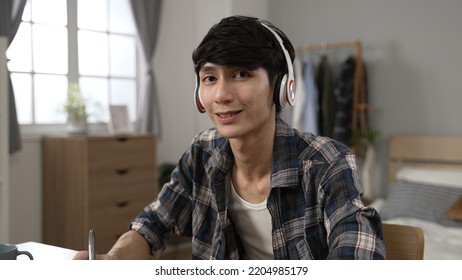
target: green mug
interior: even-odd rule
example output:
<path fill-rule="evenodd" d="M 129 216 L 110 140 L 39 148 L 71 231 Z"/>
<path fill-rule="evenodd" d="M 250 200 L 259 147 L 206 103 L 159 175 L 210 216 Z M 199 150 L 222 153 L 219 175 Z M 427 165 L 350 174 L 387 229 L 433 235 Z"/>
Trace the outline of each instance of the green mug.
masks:
<path fill-rule="evenodd" d="M 18 255 L 27 255 L 31 261 L 32 259 L 33 261 L 33 257 L 31 253 L 27 251 L 19 251 L 17 246 L 13 244 L 0 244 L 0 260 L 16 260 Z"/>

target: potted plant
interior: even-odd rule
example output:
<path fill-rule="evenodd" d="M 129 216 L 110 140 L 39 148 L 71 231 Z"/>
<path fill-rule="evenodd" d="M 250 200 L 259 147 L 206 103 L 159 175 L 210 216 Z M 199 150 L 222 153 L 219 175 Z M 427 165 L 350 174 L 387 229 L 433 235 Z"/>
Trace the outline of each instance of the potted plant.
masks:
<path fill-rule="evenodd" d="M 380 136 L 380 131 L 378 130 L 366 131 L 362 129 L 357 129 L 353 139 L 354 145 L 354 150 L 358 157 L 363 158 L 367 157 L 366 156 L 367 150 L 372 146 L 375 139 Z"/>
<path fill-rule="evenodd" d="M 67 129 L 70 134 L 86 134 L 87 130 L 87 119 L 86 102 L 81 93 L 80 86 L 76 83 L 71 83 L 68 88 L 67 99 L 64 105 L 64 109 L 67 117 Z"/>

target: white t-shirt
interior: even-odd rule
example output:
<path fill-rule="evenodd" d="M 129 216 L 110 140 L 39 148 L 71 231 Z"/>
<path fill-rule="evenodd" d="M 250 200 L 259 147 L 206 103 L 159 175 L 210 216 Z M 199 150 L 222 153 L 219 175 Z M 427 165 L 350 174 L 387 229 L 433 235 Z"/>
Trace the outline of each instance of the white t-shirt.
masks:
<path fill-rule="evenodd" d="M 258 204 L 253 204 L 246 201 L 237 194 L 232 183 L 231 184 L 232 193 L 230 202 L 228 206 L 230 215 L 235 225 L 237 232 L 240 237 L 249 259 L 274 259 L 272 244 L 272 226 L 271 217 L 268 209 L 267 208 L 267 200 L 264 201 Z"/>

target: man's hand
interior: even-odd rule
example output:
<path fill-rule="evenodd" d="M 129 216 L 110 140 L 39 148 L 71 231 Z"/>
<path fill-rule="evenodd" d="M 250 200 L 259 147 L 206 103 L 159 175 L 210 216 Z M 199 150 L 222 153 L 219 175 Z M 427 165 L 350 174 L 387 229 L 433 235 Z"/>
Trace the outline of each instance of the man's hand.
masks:
<path fill-rule="evenodd" d="M 96 257 L 97 260 L 141 260 L 150 258 L 150 248 L 145 238 L 134 230 L 130 230 L 121 236 L 111 249 L 107 254 L 97 254 Z M 73 259 L 76 260 L 89 260 L 89 255 L 88 251 L 80 251 L 76 253 Z"/>

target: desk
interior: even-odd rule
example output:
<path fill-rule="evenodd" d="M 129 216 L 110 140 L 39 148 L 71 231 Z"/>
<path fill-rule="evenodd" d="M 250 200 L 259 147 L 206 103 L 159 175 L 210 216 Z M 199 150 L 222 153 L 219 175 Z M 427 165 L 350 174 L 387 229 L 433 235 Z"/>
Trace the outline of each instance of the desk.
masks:
<path fill-rule="evenodd" d="M 17 244 L 18 250 L 30 252 L 34 258 L 34 260 L 71 260 L 77 252 L 77 251 L 60 247 L 45 244 L 36 242 L 27 242 L 23 243 Z M 18 256 L 18 260 L 28 260 L 29 258 L 23 255 Z"/>

